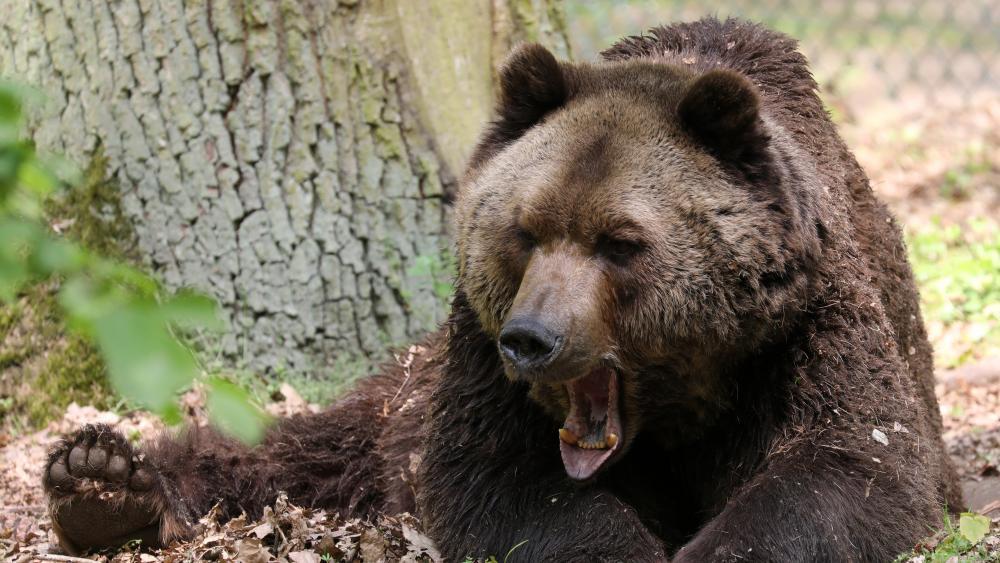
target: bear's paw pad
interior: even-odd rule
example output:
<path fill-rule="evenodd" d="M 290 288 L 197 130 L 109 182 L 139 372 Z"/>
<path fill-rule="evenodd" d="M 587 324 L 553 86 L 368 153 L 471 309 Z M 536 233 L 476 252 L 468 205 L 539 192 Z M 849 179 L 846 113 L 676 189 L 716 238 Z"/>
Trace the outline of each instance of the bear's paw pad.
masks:
<path fill-rule="evenodd" d="M 54 528 L 64 548 L 71 552 L 79 552 L 94 548 L 114 548 L 134 540 L 141 540 L 144 545 L 158 545 L 161 519 L 164 505 L 156 473 L 121 433 L 102 425 L 87 425 L 71 438 L 62 442 L 51 454 L 45 472 L 44 481 L 49 497 L 49 506 Z"/>

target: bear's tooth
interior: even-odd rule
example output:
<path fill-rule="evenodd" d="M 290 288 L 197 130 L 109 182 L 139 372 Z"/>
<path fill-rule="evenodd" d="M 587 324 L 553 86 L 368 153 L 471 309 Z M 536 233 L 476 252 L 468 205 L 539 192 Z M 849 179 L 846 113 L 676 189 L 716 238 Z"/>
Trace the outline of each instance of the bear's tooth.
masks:
<path fill-rule="evenodd" d="M 578 438 L 573 432 L 566 428 L 559 428 L 559 436 L 562 441 L 568 444 L 573 445 L 578 445 Z"/>
<path fill-rule="evenodd" d="M 609 433 L 605 439 L 608 447 L 613 448 L 617 445 L 618 441 L 618 436 L 614 433 Z"/>

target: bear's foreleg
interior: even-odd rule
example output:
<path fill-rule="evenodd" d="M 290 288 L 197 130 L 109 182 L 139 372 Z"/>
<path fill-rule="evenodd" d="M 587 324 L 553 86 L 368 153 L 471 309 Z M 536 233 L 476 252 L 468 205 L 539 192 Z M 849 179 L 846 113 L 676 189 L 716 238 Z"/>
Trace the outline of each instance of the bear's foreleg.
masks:
<path fill-rule="evenodd" d="M 483 483 L 469 474 L 460 493 L 439 488 L 424 498 L 424 506 L 434 512 L 434 517 L 425 518 L 425 524 L 447 561 L 461 561 L 471 558 L 486 560 L 492 556 L 499 560 L 524 562 L 545 561 L 624 561 L 649 562 L 666 560 L 664 547 L 659 539 L 645 527 L 634 510 L 609 492 L 595 488 L 578 489 L 559 484 L 552 479 L 518 479 L 514 467 L 508 467 L 509 474 L 490 483 L 496 476 L 483 477 Z"/>
<path fill-rule="evenodd" d="M 153 547 L 193 536 L 199 518 L 218 504 L 223 521 L 245 512 L 254 519 L 284 491 L 295 504 L 339 510 L 343 514 L 366 516 L 377 510 L 381 495 L 377 485 L 378 459 L 374 449 L 382 427 L 367 397 L 354 396 L 321 414 L 290 417 L 271 427 L 262 443 L 251 448 L 207 428 L 189 429 L 177 437 L 163 436 L 136 449 L 118 431 L 104 425 L 87 426 L 53 450 L 43 476 L 54 528 L 64 549 L 74 554 L 93 548 L 113 548 L 136 538 Z"/>
<path fill-rule="evenodd" d="M 730 561 L 813 561 L 832 562 L 855 561 L 891 561 L 924 533 L 922 514 L 927 507 L 903 505 L 899 499 L 907 498 L 906 491 L 899 491 L 900 483 L 885 473 L 871 480 L 873 474 L 848 455 L 834 455 L 804 446 L 799 452 L 785 455 L 768 463 L 768 467 L 733 495 L 722 512 L 704 526 L 689 543 L 676 553 L 675 562 Z"/>

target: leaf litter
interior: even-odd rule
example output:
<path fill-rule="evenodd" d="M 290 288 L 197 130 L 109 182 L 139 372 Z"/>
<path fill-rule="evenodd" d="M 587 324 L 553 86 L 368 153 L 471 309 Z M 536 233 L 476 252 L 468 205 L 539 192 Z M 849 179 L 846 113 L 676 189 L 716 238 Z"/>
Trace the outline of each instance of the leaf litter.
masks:
<path fill-rule="evenodd" d="M 272 507 L 267 507 L 259 520 L 251 521 L 244 515 L 220 524 L 218 506 L 200 520 L 196 538 L 161 550 L 145 550 L 139 545 L 130 545 L 115 553 L 101 553 L 89 556 L 90 560 L 110 563 L 216 561 L 238 561 L 250 563 L 317 563 L 324 561 L 397 561 L 411 563 L 440 561 L 440 556 L 430 539 L 422 532 L 419 520 L 411 514 L 384 515 L 373 521 L 342 517 L 335 513 L 295 506 L 282 493 Z M 18 562 L 54 560 L 62 553 L 52 532 L 41 484 L 41 473 L 48 450 L 64 435 L 84 424 L 98 422 L 114 425 L 128 437 L 148 436 L 164 430 L 164 426 L 149 413 L 135 412 L 122 416 L 72 404 L 61 420 L 40 431 L 15 437 L 0 432 L 0 556 L 0 560 Z M 287 415 L 316 409 L 299 399 L 297 394 L 286 390 L 284 404 L 269 405 L 270 410 Z M 190 413 L 203 420 L 203 411 L 192 398 Z"/>

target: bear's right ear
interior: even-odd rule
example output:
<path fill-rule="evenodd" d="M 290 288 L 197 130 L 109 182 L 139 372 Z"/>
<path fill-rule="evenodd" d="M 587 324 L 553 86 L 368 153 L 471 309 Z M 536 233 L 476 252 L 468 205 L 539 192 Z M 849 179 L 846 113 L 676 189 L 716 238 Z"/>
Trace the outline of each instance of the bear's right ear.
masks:
<path fill-rule="evenodd" d="M 534 42 L 518 46 L 507 58 L 499 70 L 499 91 L 494 119 L 479 142 L 470 159 L 469 168 L 475 169 L 511 142 L 521 137 L 526 131 L 539 122 L 549 113 L 565 104 L 569 96 L 569 90 L 564 69 L 551 53 L 544 47 Z"/>
<path fill-rule="evenodd" d="M 568 96 L 568 90 L 563 70 L 556 58 L 542 45 L 535 43 L 528 43 L 520 46 L 511 53 L 503 64 L 499 72 L 499 95 L 497 104 L 498 124 L 503 126 L 508 132 L 508 138 L 512 139 L 517 138 L 546 115 L 564 104 Z"/>

